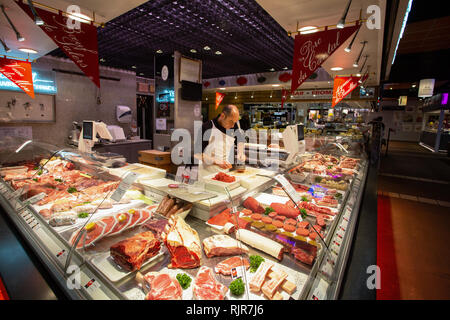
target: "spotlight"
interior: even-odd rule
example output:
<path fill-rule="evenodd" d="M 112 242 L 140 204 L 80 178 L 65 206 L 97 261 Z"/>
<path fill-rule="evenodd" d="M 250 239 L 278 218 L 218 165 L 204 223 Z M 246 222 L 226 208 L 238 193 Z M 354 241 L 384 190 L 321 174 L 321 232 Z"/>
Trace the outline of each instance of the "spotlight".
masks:
<path fill-rule="evenodd" d="M 1 38 L 0 41 L 3 47 L 5 52 L 10 52 L 11 50 Z"/>
<path fill-rule="evenodd" d="M 351 4 L 352 0 L 349 0 L 345 10 L 342 16 L 337 25 L 338 26 L 336 27 L 341 29 L 345 27 L 345 22 L 347 14 L 348 14 L 349 8 Z"/>
<path fill-rule="evenodd" d="M 9 23 L 12 28 L 16 34 L 17 39 L 19 42 L 23 42 L 25 39 L 25 38 L 21 36 L 21 35 L 15 27 L 14 25 L 8 16 L 5 11 L 5 8 L 3 4 L 0 5 L 2 11 Z"/>
<path fill-rule="evenodd" d="M 41 26 L 39 25 L 44 25 L 44 22 L 37 13 L 34 6 L 33 5 L 31 0 L 27 0 L 29 6 L 33 14 L 34 18 L 35 24 Z"/>
<path fill-rule="evenodd" d="M 353 38 L 348 46 L 344 49 L 346 52 L 350 52 L 353 44 L 356 38 L 358 33 L 361 28 L 358 28 Z"/>
<path fill-rule="evenodd" d="M 358 57 L 354 64 L 353 63 L 353 67 L 357 67 L 359 66 L 359 62 L 363 52 L 365 46 L 367 42 L 368 41 L 364 41 L 360 43 L 364 44 L 363 45 L 360 52 Z"/>

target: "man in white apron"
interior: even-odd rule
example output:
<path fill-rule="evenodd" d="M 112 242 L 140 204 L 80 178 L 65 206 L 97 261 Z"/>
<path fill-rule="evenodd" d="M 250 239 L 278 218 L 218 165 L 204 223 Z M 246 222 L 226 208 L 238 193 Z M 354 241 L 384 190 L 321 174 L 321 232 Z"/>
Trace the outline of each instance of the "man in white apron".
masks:
<path fill-rule="evenodd" d="M 197 137 L 202 140 L 202 153 L 194 155 L 199 161 L 199 169 L 198 173 L 199 179 L 211 175 L 220 171 L 226 171 L 231 168 L 234 161 L 234 148 L 235 142 L 237 142 L 238 150 L 237 160 L 243 164 L 245 161 L 243 132 L 240 130 L 239 121 L 239 109 L 234 105 L 227 105 L 217 117 L 212 120 L 203 123 L 202 128 Z M 197 141 L 196 143 L 201 143 Z"/>

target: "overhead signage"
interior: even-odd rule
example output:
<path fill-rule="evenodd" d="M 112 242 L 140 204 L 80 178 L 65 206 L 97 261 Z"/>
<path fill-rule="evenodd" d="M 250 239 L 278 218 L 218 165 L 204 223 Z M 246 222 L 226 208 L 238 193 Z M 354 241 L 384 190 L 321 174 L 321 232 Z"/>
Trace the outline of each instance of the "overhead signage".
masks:
<path fill-rule="evenodd" d="M 218 108 L 220 104 L 223 100 L 225 96 L 225 94 L 224 93 L 216 92 L 215 107 L 216 110 Z"/>
<path fill-rule="evenodd" d="M 429 97 L 433 96 L 434 87 L 435 83 L 435 79 L 421 79 L 419 85 L 418 97 Z"/>
<path fill-rule="evenodd" d="M 169 90 L 165 89 L 157 95 L 156 101 L 159 103 L 174 103 L 175 98 L 175 94 L 174 90 Z"/>
<path fill-rule="evenodd" d="M 85 74 L 86 76 L 94 82 L 97 87 L 100 87 L 98 50 L 97 29 L 93 24 L 84 23 L 80 23 L 78 28 L 72 28 L 68 17 L 64 16 L 61 12 L 55 13 L 35 7 L 37 13 L 45 23 L 39 26 L 58 46 Z M 27 13 L 30 18 L 34 20 L 34 15 L 29 6 L 18 0 L 17 4 Z"/>
<path fill-rule="evenodd" d="M 38 70 L 34 69 L 32 72 L 32 79 L 34 91 L 35 93 L 48 94 L 57 94 L 57 87 L 55 79 L 55 73 L 52 71 L 42 70 Z M 22 91 L 22 89 L 2 74 L 0 74 L 0 90 Z"/>
<path fill-rule="evenodd" d="M 332 99 L 333 95 L 333 90 L 331 89 L 316 89 L 312 90 L 300 90 L 294 91 L 291 95 L 291 100 L 327 100 Z M 351 97 L 347 97 L 345 98 L 349 98 Z"/>
<path fill-rule="evenodd" d="M 358 81 L 359 81 L 361 77 L 355 77 L 351 76 L 347 77 L 343 77 L 337 76 L 334 81 L 333 95 L 332 100 L 332 107 L 333 107 L 352 92 L 357 86 L 358 88 Z"/>
<path fill-rule="evenodd" d="M 291 93 L 295 90 L 315 72 L 322 64 L 325 61 L 356 31 L 362 26 L 359 22 L 356 25 L 347 27 L 340 29 L 336 28 L 330 30 L 326 27 L 324 31 L 308 34 L 298 34 L 295 38 L 294 50 L 293 69 L 291 87 Z"/>
<path fill-rule="evenodd" d="M 0 72 L 5 78 L 10 80 L 14 85 L 22 90 L 32 98 L 34 99 L 34 93 L 33 84 L 31 63 L 27 61 L 16 60 L 5 58 L 0 58 Z"/>

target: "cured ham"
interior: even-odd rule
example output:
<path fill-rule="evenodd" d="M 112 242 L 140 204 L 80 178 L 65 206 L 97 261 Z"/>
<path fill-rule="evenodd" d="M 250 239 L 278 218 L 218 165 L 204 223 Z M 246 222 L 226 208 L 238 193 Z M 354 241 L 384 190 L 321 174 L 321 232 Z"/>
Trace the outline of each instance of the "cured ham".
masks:
<path fill-rule="evenodd" d="M 138 281 L 144 288 L 148 285 L 150 289 L 146 295 L 145 300 L 181 300 L 183 291 L 178 281 L 167 273 L 159 272 L 149 272 L 144 276 L 139 273 L 135 276 Z"/>
<path fill-rule="evenodd" d="M 260 213 L 258 214 L 264 213 L 265 209 L 264 208 L 257 200 L 252 197 L 249 197 L 244 201 L 243 206 L 248 209 L 255 213 Z"/>
<path fill-rule="evenodd" d="M 273 266 L 273 264 L 267 261 L 263 261 L 258 268 L 256 272 L 251 280 L 249 284 L 250 290 L 251 291 L 256 293 L 260 292 L 262 286 L 266 278 L 266 277 Z"/>
<path fill-rule="evenodd" d="M 124 213 L 119 213 L 115 215 L 116 222 L 117 222 L 113 228 L 110 233 L 110 235 L 114 235 L 118 234 L 123 231 L 127 229 L 131 221 L 131 215 L 126 212 L 122 212 Z"/>
<path fill-rule="evenodd" d="M 140 233 L 130 238 L 121 241 L 115 244 L 110 247 L 110 254 L 114 261 L 126 270 L 131 271 L 139 270 L 144 262 L 158 253 L 160 249 L 160 242 L 156 239 L 151 231 Z"/>
<path fill-rule="evenodd" d="M 215 279 L 213 271 L 209 268 L 203 265 L 199 270 L 193 284 L 193 295 L 194 299 L 201 300 L 223 300 L 228 290 L 229 289 L 220 283 Z"/>
<path fill-rule="evenodd" d="M 168 250 L 171 256 L 171 262 L 168 267 L 171 268 L 195 268 L 200 266 L 202 256 L 200 239 L 197 231 L 193 229 L 179 216 L 172 216 L 164 231 L 161 235 Z"/>
<path fill-rule="evenodd" d="M 222 274 L 226 276 L 232 275 L 231 274 L 231 269 L 243 266 L 247 269 L 250 267 L 250 263 L 249 263 L 248 259 L 237 256 L 236 256 L 224 260 L 218 264 L 216 266 L 214 269 L 217 274 Z"/>
<path fill-rule="evenodd" d="M 205 253 L 208 258 L 215 256 L 225 256 L 246 253 L 250 252 L 249 251 L 248 247 L 244 245 L 238 241 L 226 235 L 214 235 L 203 240 L 203 246 Z"/>

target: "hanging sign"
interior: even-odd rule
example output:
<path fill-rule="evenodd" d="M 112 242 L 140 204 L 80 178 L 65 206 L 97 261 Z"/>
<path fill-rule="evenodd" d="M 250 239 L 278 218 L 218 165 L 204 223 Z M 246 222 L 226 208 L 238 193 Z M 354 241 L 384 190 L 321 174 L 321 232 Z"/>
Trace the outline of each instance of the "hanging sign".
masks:
<path fill-rule="evenodd" d="M 222 101 L 224 99 L 225 95 L 224 93 L 216 92 L 216 100 L 215 109 L 217 109 Z"/>
<path fill-rule="evenodd" d="M 282 110 L 284 108 L 284 104 L 286 100 L 286 97 L 288 93 L 288 90 L 282 89 L 281 106 Z"/>
<path fill-rule="evenodd" d="M 64 52 L 86 75 L 90 79 L 94 82 L 97 87 L 100 87 L 98 55 L 97 28 L 94 25 L 85 23 L 80 23 L 78 28 L 71 29 L 70 19 L 62 15 L 62 13 L 56 14 L 39 8 L 35 8 L 37 14 L 41 17 L 44 22 L 40 27 Z M 18 1 L 17 4 L 27 13 L 30 18 L 34 19 L 34 16 L 28 5 Z"/>
<path fill-rule="evenodd" d="M 308 34 L 299 34 L 295 37 L 294 52 L 293 69 L 291 87 L 291 93 L 295 90 L 317 70 L 326 59 L 334 53 L 353 33 L 361 27 L 361 23 L 357 23 L 355 26 L 351 26 L 340 29 L 336 29 L 328 30 L 326 27 L 324 31 Z"/>
<path fill-rule="evenodd" d="M 418 97 L 429 97 L 433 96 L 434 87 L 435 83 L 435 79 L 421 79 L 419 85 Z"/>
<path fill-rule="evenodd" d="M 332 108 L 348 95 L 357 87 L 358 87 L 358 82 L 360 78 L 361 77 L 352 77 L 354 76 L 346 77 L 342 77 L 336 76 L 334 82 L 333 94 L 332 101 Z"/>
<path fill-rule="evenodd" d="M 0 58 L 0 72 L 15 84 L 32 98 L 34 99 L 35 96 L 34 93 L 31 64 L 30 62 L 10 59 L 4 58 Z"/>

